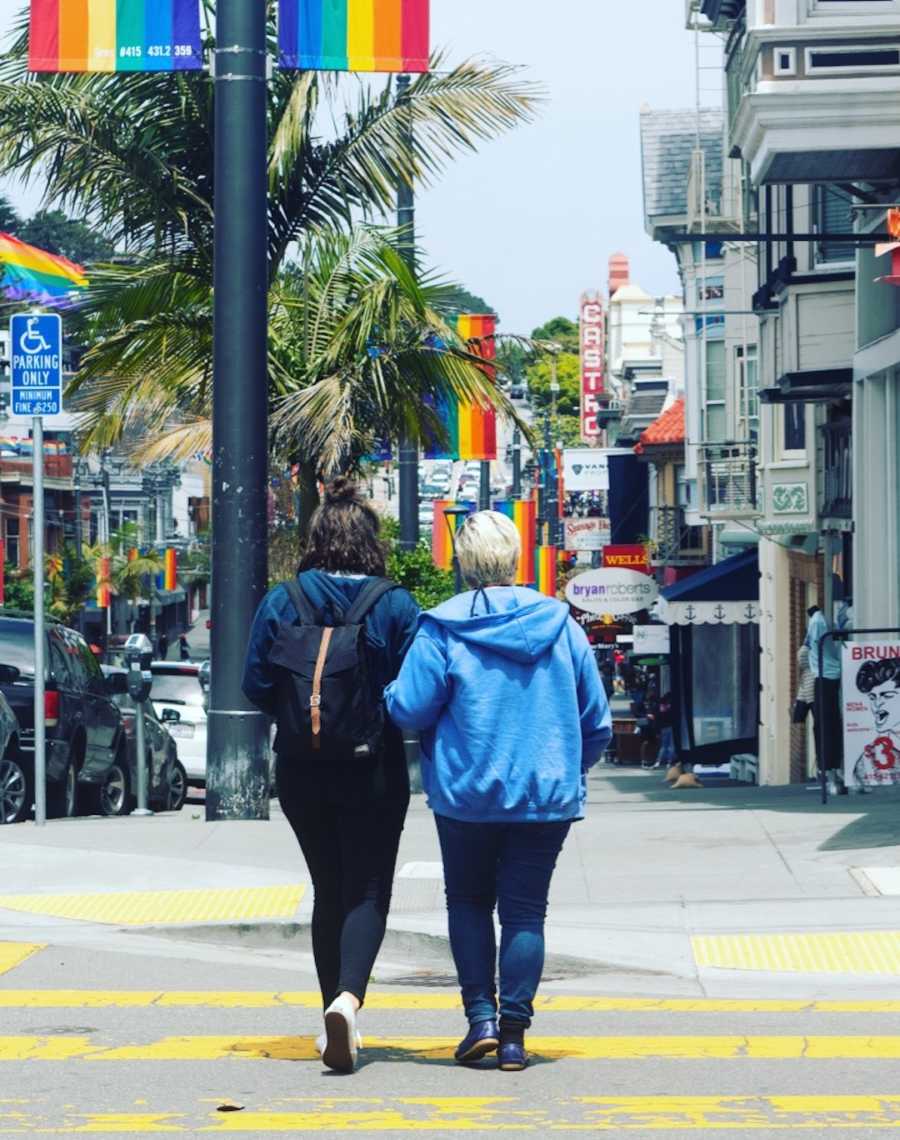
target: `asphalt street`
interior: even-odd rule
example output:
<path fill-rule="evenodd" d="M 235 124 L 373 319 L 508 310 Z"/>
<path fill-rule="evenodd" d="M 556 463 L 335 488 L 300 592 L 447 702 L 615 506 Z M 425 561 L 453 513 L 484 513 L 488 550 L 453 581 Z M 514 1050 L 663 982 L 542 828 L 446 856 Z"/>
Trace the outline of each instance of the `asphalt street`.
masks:
<path fill-rule="evenodd" d="M 150 820 L 61 821 L 39 834 L 30 824 L 0 834 L 5 872 L 0 907 L 0 1135 L 80 1133 L 97 1135 L 321 1132 L 522 1134 L 602 1132 L 681 1137 L 711 1131 L 746 1137 L 797 1131 L 862 1138 L 900 1127 L 900 917 L 897 894 L 896 797 L 865 797 L 824 808 L 804 790 L 706 789 L 695 798 L 676 798 L 650 773 L 605 769 L 591 778 L 591 817 L 576 830 L 559 868 L 548 931 L 549 959 L 530 1042 L 535 1063 L 523 1074 L 503 1074 L 488 1060 L 472 1071 L 454 1065 L 451 1050 L 464 1031 L 447 950 L 431 819 L 422 801 L 415 801 L 404 837 L 391 927 L 361 1022 L 365 1045 L 357 1073 L 341 1077 L 323 1070 L 313 1047 L 321 1022 L 309 944 L 311 893 L 289 831 L 276 809 L 269 824 L 206 825 L 194 809 Z"/>

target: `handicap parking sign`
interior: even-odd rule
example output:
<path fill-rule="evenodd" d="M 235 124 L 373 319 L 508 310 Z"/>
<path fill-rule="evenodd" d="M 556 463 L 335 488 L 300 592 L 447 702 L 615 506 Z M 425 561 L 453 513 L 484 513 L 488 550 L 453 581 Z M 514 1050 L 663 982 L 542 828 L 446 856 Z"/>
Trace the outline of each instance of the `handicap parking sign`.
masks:
<path fill-rule="evenodd" d="M 18 416 L 38 416 L 59 415 L 62 410 L 62 321 L 58 314 L 26 314 L 13 315 L 10 324 L 10 343 L 12 414 Z"/>

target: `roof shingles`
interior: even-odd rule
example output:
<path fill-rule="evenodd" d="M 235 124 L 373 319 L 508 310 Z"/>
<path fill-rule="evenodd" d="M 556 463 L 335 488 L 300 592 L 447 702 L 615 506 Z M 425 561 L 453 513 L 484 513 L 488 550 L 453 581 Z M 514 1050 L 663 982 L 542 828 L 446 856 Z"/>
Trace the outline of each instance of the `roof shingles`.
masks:
<path fill-rule="evenodd" d="M 682 397 L 677 400 L 656 419 L 641 435 L 635 451 L 642 455 L 647 447 L 672 447 L 685 444 L 686 435 L 685 401 Z"/>

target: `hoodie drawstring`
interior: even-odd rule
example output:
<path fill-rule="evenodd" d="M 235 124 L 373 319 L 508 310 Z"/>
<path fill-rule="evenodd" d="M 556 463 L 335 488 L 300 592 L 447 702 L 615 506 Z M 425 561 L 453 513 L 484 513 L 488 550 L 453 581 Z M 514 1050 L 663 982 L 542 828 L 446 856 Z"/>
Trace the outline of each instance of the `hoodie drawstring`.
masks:
<path fill-rule="evenodd" d="M 485 586 L 481 586 L 475 591 L 469 617 L 474 617 L 477 603 L 479 596 L 483 596 L 487 614 L 492 612 L 489 599 L 486 590 Z"/>

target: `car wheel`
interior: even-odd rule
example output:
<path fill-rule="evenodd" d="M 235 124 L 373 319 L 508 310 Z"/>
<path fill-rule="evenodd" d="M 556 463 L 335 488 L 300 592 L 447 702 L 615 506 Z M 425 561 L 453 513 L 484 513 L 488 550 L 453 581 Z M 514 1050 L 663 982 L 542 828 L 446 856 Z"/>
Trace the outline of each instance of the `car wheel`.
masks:
<path fill-rule="evenodd" d="M 98 788 L 98 803 L 100 814 L 107 816 L 120 816 L 126 814 L 129 806 L 129 795 L 128 780 L 124 764 L 118 759 L 107 772 Z"/>
<path fill-rule="evenodd" d="M 70 758 L 68 762 L 62 780 L 54 782 L 48 782 L 46 792 L 47 814 L 49 818 L 71 818 L 75 816 L 77 804 L 77 774 L 74 760 Z"/>
<path fill-rule="evenodd" d="M 7 754 L 0 761 L 0 824 L 10 824 L 19 822 L 26 818 L 31 806 L 30 782 L 26 772 L 14 755 Z"/>
<path fill-rule="evenodd" d="M 187 793 L 187 775 L 185 769 L 180 761 L 175 760 L 172 766 L 169 779 L 169 795 L 166 807 L 168 811 L 180 811 L 185 802 Z"/>

